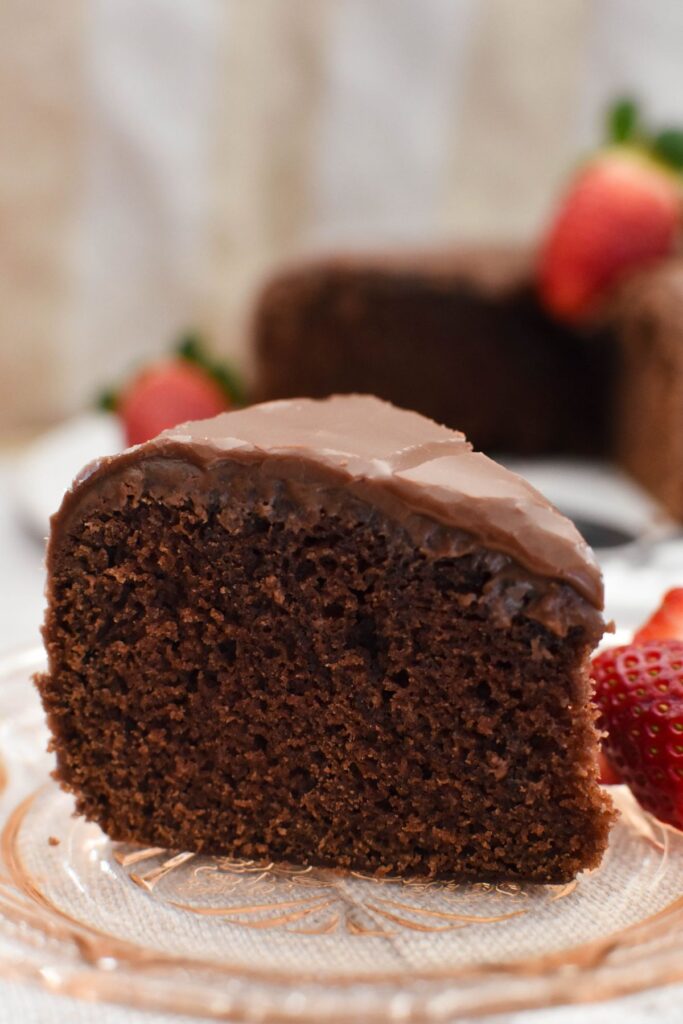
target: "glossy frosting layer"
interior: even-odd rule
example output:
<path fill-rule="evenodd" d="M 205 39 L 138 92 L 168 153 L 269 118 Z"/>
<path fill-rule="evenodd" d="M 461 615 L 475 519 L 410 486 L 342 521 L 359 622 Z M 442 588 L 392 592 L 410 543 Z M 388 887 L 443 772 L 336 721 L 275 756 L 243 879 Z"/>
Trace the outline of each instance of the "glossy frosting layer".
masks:
<path fill-rule="evenodd" d="M 473 449 L 464 436 L 412 412 L 401 410 L 371 396 L 345 395 L 318 401 L 306 399 L 276 401 L 217 416 L 213 419 L 183 424 L 138 447 L 88 467 L 78 480 L 76 489 L 146 458 L 184 458 L 201 466 L 227 459 L 242 462 L 270 462 L 274 473 L 305 482 L 322 475 L 335 484 L 349 485 L 401 520 L 408 513 L 416 513 L 470 534 L 480 545 L 505 554 L 535 574 L 568 584 L 597 610 L 603 608 L 602 576 L 592 553 L 572 523 L 527 482 Z M 72 502 L 68 497 L 60 517 L 67 515 Z"/>

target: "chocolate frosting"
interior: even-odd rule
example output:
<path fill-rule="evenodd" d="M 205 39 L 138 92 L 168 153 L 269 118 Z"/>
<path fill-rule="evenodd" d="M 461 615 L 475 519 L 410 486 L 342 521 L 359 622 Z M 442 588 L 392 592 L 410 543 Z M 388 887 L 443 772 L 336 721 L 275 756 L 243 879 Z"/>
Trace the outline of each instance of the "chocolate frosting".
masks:
<path fill-rule="evenodd" d="M 52 525 L 67 517 L 83 489 L 131 464 L 152 460 L 184 460 L 200 467 L 211 467 L 225 460 L 266 464 L 269 473 L 306 484 L 327 481 L 334 485 L 347 485 L 400 520 L 415 514 L 467 533 L 483 547 L 505 554 L 535 575 L 567 584 L 597 610 L 603 607 L 602 579 L 595 557 L 571 522 L 523 479 L 474 450 L 464 436 L 412 412 L 399 409 L 370 395 L 343 395 L 319 401 L 308 399 L 275 401 L 224 414 L 208 420 L 187 423 L 162 433 L 158 438 L 113 457 L 96 462 L 83 471 Z"/>

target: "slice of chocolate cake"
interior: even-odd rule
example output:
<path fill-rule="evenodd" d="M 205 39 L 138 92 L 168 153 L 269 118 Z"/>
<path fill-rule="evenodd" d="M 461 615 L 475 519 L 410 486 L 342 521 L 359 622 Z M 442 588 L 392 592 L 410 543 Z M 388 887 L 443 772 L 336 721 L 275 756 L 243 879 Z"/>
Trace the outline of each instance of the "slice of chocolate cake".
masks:
<path fill-rule="evenodd" d="M 601 579 L 596 563 L 573 526 L 524 481 L 473 450 L 461 435 L 371 397 L 273 402 L 178 428 L 85 470 L 53 519 L 45 638 L 50 669 L 37 680 L 52 732 L 59 782 L 75 794 L 77 808 L 115 839 L 248 858 L 323 865 L 391 875 L 561 882 L 600 862 L 612 814 L 598 783 L 587 657 L 603 632 Z"/>

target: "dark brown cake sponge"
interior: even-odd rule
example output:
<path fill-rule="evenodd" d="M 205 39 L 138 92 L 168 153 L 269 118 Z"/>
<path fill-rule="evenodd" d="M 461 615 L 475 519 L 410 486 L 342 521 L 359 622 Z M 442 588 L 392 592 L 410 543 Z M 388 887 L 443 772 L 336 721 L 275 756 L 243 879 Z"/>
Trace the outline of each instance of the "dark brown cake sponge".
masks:
<path fill-rule="evenodd" d="M 595 777 L 596 744 L 586 658 L 602 632 L 600 575 L 574 529 L 529 486 L 470 450 L 462 436 L 374 400 L 356 396 L 321 402 L 274 403 L 180 428 L 86 471 L 55 518 L 49 553 L 49 605 L 44 628 L 50 669 L 37 680 L 53 736 L 58 780 L 75 794 L 78 809 L 117 839 L 178 848 L 401 875 L 561 882 L 600 862 L 612 813 Z"/>

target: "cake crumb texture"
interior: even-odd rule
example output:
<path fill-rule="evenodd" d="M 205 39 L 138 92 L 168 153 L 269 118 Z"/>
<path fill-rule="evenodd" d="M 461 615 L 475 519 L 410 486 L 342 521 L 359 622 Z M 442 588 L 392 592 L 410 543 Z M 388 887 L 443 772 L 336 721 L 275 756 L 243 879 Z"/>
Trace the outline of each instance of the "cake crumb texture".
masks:
<path fill-rule="evenodd" d="M 51 554 L 50 599 L 45 631 L 51 669 L 37 680 L 53 734 L 57 779 L 76 796 L 77 810 L 118 840 L 253 859 L 331 866 L 387 876 L 564 882 L 600 862 L 612 814 L 595 776 L 596 739 L 586 663 L 597 636 L 578 621 L 562 637 L 525 613 L 532 598 L 516 596 L 506 623 L 490 594 L 509 560 L 474 544 L 457 557 L 418 549 L 406 529 L 375 506 L 341 490 L 333 502 L 300 501 L 286 480 L 259 485 L 252 467 L 226 462 L 220 487 L 193 492 L 189 465 L 186 493 L 170 502 L 154 489 L 125 488 L 125 469 L 107 478 L 72 514 Z"/>

